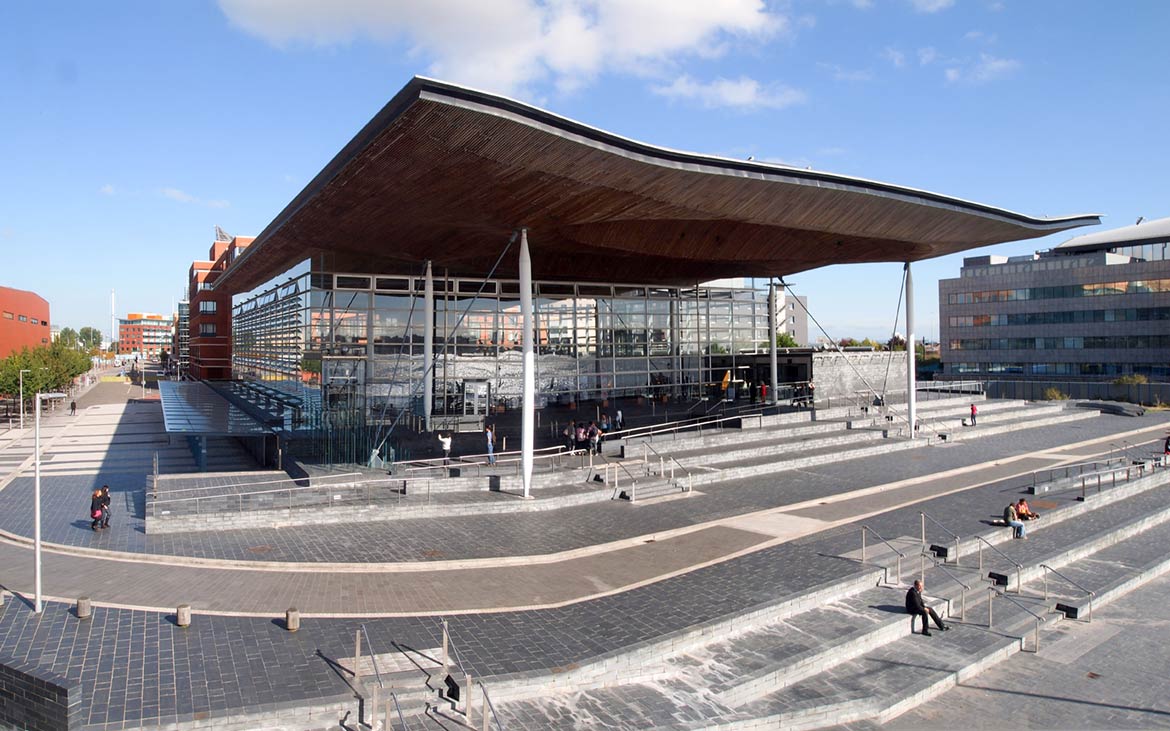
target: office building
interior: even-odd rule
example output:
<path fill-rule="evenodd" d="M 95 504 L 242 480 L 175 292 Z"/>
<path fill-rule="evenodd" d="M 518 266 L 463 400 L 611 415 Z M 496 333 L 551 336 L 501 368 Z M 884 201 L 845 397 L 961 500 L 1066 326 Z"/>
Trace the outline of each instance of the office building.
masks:
<path fill-rule="evenodd" d="M 119 319 L 119 353 L 126 355 L 134 355 L 149 358 L 158 358 L 162 352 L 170 347 L 172 332 L 172 321 L 160 314 L 148 313 L 129 313 L 126 318 Z"/>
<path fill-rule="evenodd" d="M 34 292 L 0 286 L 0 358 L 4 358 L 25 348 L 34 348 L 49 344 L 51 340 L 50 311 L 49 303 Z"/>

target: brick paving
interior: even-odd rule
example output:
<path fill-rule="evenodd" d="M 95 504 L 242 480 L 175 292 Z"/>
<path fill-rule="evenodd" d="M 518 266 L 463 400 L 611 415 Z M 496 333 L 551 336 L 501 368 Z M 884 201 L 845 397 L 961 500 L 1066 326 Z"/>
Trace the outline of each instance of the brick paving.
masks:
<path fill-rule="evenodd" d="M 45 487 L 47 541 L 156 554 L 295 561 L 420 561 L 549 553 L 750 512 L 997 459 L 1033 453 L 1166 421 L 1159 415 L 1148 421 L 1105 416 L 1077 423 L 823 467 L 723 485 L 695 498 L 644 506 L 606 504 L 541 513 L 388 523 L 368 526 L 321 526 L 293 531 L 225 531 L 197 536 L 147 536 L 140 531 L 142 479 L 108 468 L 91 475 L 48 477 Z M 298 634 L 288 634 L 272 619 L 197 615 L 191 629 L 178 629 L 167 613 L 97 607 L 93 619 L 81 623 L 62 604 L 50 603 L 39 618 L 21 599 L 9 597 L 0 609 L 0 653 L 26 659 L 86 685 L 88 723 L 116 727 L 146 719 L 179 719 L 265 704 L 332 698 L 347 689 L 325 660 L 350 654 L 357 620 L 307 620 Z M 771 600 L 858 575 L 858 565 L 835 556 L 855 548 L 855 529 L 844 529 L 783 544 L 617 594 L 550 609 L 458 615 L 451 618 L 453 635 L 466 662 L 481 676 L 545 670 L 646 641 Z M 927 510 L 945 518 L 957 533 L 970 532 L 1019 490 L 1019 480 L 1009 480 L 923 502 Z M 395 642 L 416 647 L 436 647 L 439 627 L 434 616 L 365 619 L 374 646 L 385 653 Z M 80 497 L 97 481 L 109 481 L 121 495 L 113 531 L 97 535 L 78 525 Z M 19 477 L 0 493 L 0 527 L 20 533 L 28 530 L 28 479 Z M 304 573 L 286 588 L 290 596 L 329 595 L 344 602 L 361 601 L 361 585 L 340 575 L 329 585 L 314 587 L 318 574 Z M 108 562 L 113 568 L 105 580 L 120 591 L 165 589 L 166 576 L 146 577 L 137 563 Z M 889 535 L 917 535 L 917 505 L 867 520 Z M 7 546 L 0 583 L 12 584 L 29 552 Z M 78 569 L 82 558 L 46 554 L 46 577 Z M 444 588 L 421 573 L 410 588 L 423 602 Z M 271 588 L 255 584 L 235 597 L 244 603 Z M 233 599 L 214 582 L 203 589 Z M 507 585 L 484 586 L 484 591 L 508 592 Z"/>

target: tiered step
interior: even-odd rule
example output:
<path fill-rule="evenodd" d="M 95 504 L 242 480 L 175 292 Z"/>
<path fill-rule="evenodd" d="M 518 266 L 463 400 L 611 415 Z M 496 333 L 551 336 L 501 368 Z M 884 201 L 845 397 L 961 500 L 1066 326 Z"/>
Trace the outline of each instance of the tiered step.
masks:
<path fill-rule="evenodd" d="M 583 675 L 566 684 L 565 678 L 550 679 L 545 686 L 530 685 L 527 700 L 521 688 L 502 683 L 498 694 L 506 699 L 501 708 L 510 728 L 575 728 L 584 719 L 598 727 L 674 729 L 812 729 L 869 719 L 882 723 L 1020 650 L 1022 636 L 1031 650 L 1035 625 L 1057 620 L 1056 602 L 1076 602 L 1081 590 L 1056 591 L 1056 574 L 1049 575 L 1049 598 L 1045 601 L 1041 587 L 1046 565 L 1097 593 L 1095 606 L 1170 568 L 1162 548 L 1170 532 L 1170 473 L 1162 472 L 1105 493 L 1100 499 L 1053 511 L 1031 527 L 1029 541 L 1012 541 L 1006 528 L 992 531 L 983 536 L 1013 558 L 1006 559 L 985 548 L 980 572 L 974 538 L 960 545 L 961 562 L 946 569 L 967 585 L 965 619 L 932 638 L 909 635 L 910 621 L 903 609 L 905 586 L 866 588 L 845 584 L 834 594 L 822 592 L 813 603 L 715 629 L 705 628 L 710 642 L 681 642 L 655 656 L 642 647 L 628 665 L 609 657 L 609 678 Z M 926 569 L 927 593 L 952 599 L 958 611 L 960 586 L 937 569 Z M 990 590 L 982 577 L 991 571 L 1012 575 L 1011 594 L 995 593 L 993 628 L 986 628 Z M 1016 563 L 1022 564 L 1023 594 L 1015 594 Z M 550 694 L 548 688 L 572 689 Z"/>

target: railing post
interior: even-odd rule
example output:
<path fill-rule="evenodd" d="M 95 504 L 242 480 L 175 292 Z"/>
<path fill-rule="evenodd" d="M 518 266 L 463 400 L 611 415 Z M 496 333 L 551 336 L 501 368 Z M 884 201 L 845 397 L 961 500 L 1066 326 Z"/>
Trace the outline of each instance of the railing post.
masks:
<path fill-rule="evenodd" d="M 924 552 L 920 552 L 920 580 L 925 585 L 925 560 L 926 556 Z"/>
<path fill-rule="evenodd" d="M 442 622 L 442 637 L 441 644 L 442 666 L 445 673 L 449 664 L 449 656 L 448 652 L 449 648 L 448 629 L 448 622 L 444 619 Z"/>
<path fill-rule="evenodd" d="M 866 561 L 866 529 L 863 527 L 861 530 L 861 541 L 862 545 L 861 554 L 861 562 L 864 564 Z"/>
<path fill-rule="evenodd" d="M 925 550 L 926 542 L 926 517 L 924 512 L 920 511 L 921 540 L 921 545 Z"/>
<path fill-rule="evenodd" d="M 896 571 L 895 582 L 900 584 L 900 580 L 902 567 L 902 556 L 903 555 L 899 554 L 896 560 Z"/>
<path fill-rule="evenodd" d="M 966 605 L 965 601 L 966 591 L 965 587 L 961 589 L 960 604 L 961 614 L 960 619 L 965 621 L 966 613 Z"/>
<path fill-rule="evenodd" d="M 992 606 L 996 593 L 994 588 L 989 587 L 988 614 L 988 621 L 987 625 L 988 629 L 992 629 L 993 623 L 993 611 Z"/>
<path fill-rule="evenodd" d="M 361 647 L 361 631 L 360 628 L 355 631 L 355 647 L 353 671 L 355 681 L 360 682 L 360 662 L 362 650 Z"/>
<path fill-rule="evenodd" d="M 467 725 L 473 727 L 472 683 L 472 675 L 466 672 L 465 677 L 466 697 L 464 705 L 464 711 Z"/>
<path fill-rule="evenodd" d="M 486 689 L 484 689 L 481 682 L 482 702 L 481 708 L 482 718 L 481 731 L 488 731 L 489 727 L 489 704 Z"/>

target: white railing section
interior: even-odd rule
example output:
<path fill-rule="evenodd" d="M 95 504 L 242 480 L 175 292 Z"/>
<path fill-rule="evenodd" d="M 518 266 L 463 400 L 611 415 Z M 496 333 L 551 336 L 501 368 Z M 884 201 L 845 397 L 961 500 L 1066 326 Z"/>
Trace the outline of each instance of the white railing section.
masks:
<path fill-rule="evenodd" d="M 1022 570 L 1023 566 L 1017 562 L 997 547 L 978 534 L 973 536 L 979 541 L 978 558 L 978 572 L 982 576 L 983 568 L 983 545 L 986 545 L 1010 563 L 1016 568 L 1016 593 L 1019 594 L 1022 590 Z"/>
<path fill-rule="evenodd" d="M 452 642 L 447 620 L 443 619 L 441 623 L 442 631 L 442 654 L 443 672 L 449 672 L 450 660 L 454 660 L 455 665 L 463 676 L 465 680 L 466 698 L 463 705 L 466 724 L 469 728 L 474 728 L 473 719 L 472 700 L 473 678 L 460 659 L 457 649 Z M 482 731 L 489 731 L 489 718 L 497 731 L 504 731 L 504 727 L 500 716 L 490 698 L 487 687 L 480 681 L 478 685 L 482 696 L 482 707 L 481 711 Z"/>
<path fill-rule="evenodd" d="M 1044 597 L 1047 601 L 1049 597 L 1048 584 L 1048 573 L 1051 572 L 1086 594 L 1088 598 L 1088 623 L 1092 620 L 1093 601 L 1095 593 L 1066 576 L 1055 569 L 1045 564 L 1040 564 L 1044 570 L 1043 579 Z"/>
<path fill-rule="evenodd" d="M 954 563 L 958 564 L 960 553 L 960 537 L 948 529 L 937 520 L 923 511 L 919 511 L 920 515 L 921 529 L 921 545 L 925 551 L 927 544 L 926 521 L 929 520 L 955 541 L 955 548 Z"/>
<path fill-rule="evenodd" d="M 1032 652 L 1037 653 L 1040 647 L 1040 627 L 1044 620 L 1041 616 L 1036 613 L 1019 601 L 1008 594 L 999 591 L 994 587 L 988 587 L 990 594 L 988 602 L 988 621 L 987 625 L 989 630 L 993 628 L 993 606 L 995 598 L 1002 598 L 1007 599 L 1033 617 L 1035 621 L 1034 636 L 1034 646 Z M 1025 638 L 1020 636 L 1021 651 L 1026 651 Z"/>
<path fill-rule="evenodd" d="M 933 554 L 923 551 L 920 555 L 920 579 L 925 585 L 925 561 L 929 559 L 932 563 L 934 568 L 939 569 L 949 578 L 960 586 L 960 611 L 959 618 L 965 620 L 966 614 L 966 594 L 971 588 L 942 565 Z M 950 597 L 946 598 L 947 604 L 947 612 L 948 616 L 954 616 L 952 602 Z"/>
<path fill-rule="evenodd" d="M 863 525 L 861 536 L 862 543 L 861 554 L 861 563 L 866 563 L 867 553 L 867 543 L 866 538 L 867 532 L 872 534 L 880 541 L 890 548 L 897 555 L 896 568 L 896 572 L 894 583 L 900 583 L 902 561 L 906 556 L 892 544 L 867 525 Z M 888 567 L 881 566 L 886 573 L 886 583 L 890 583 L 888 580 Z"/>

